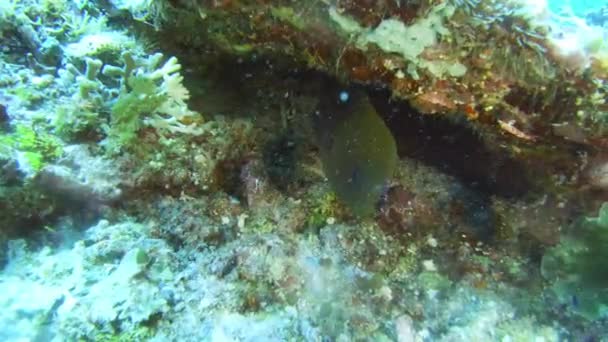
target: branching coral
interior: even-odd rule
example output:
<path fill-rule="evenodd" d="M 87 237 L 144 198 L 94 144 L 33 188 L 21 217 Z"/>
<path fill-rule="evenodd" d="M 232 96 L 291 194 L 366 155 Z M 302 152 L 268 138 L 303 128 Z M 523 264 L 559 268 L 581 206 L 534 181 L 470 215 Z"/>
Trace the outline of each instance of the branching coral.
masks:
<path fill-rule="evenodd" d="M 185 101 L 189 98 L 189 92 L 182 84 L 183 78 L 179 73 L 181 66 L 175 57 L 169 59 L 161 67 L 157 67 L 162 59 L 162 54 L 154 54 L 144 61 L 137 61 L 128 53 L 123 55 L 126 64 L 123 69 L 112 67 L 103 71 L 107 75 L 122 77 L 122 90 L 111 111 L 111 121 L 108 131 L 107 147 L 111 151 L 116 151 L 135 142 L 138 131 L 146 125 L 155 128 L 159 134 L 166 135 L 177 133 L 200 135 L 203 129 L 197 125 L 201 120 L 200 114 L 189 110 Z"/>

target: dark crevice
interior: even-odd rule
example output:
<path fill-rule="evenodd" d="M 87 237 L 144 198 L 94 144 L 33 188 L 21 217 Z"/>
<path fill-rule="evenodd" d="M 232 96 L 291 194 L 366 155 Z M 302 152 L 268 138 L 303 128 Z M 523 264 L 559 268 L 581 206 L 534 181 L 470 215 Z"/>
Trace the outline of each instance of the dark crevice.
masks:
<path fill-rule="evenodd" d="M 523 196 L 533 189 L 533 184 L 528 177 L 524 165 L 508 156 L 489 149 L 479 135 L 464 122 L 457 122 L 442 116 L 422 114 L 406 103 L 391 100 L 387 91 L 371 91 L 370 97 L 378 112 L 383 116 L 394 136 L 397 143 L 399 157 L 408 157 L 432 166 L 461 180 L 466 186 L 489 195 L 496 195 L 509 198 Z"/>

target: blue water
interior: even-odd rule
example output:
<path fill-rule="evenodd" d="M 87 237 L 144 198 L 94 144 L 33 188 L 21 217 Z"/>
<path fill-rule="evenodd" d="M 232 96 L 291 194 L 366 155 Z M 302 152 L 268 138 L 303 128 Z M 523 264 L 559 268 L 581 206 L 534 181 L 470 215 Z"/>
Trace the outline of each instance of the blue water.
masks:
<path fill-rule="evenodd" d="M 608 5 L 608 0 L 549 0 L 548 2 L 550 10 L 555 13 L 559 13 L 566 9 L 571 9 L 574 14 L 581 17 L 585 16 L 589 11 L 592 11 Z"/>

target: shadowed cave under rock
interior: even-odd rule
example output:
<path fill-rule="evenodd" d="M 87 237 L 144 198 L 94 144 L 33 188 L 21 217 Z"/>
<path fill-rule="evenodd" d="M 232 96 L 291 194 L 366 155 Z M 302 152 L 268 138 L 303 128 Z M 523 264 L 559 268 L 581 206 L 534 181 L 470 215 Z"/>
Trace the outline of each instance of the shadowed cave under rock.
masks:
<path fill-rule="evenodd" d="M 548 172 L 543 165 L 526 164 L 509 156 L 508 151 L 489 147 L 481 135 L 464 120 L 453 120 L 446 116 L 424 115 L 404 101 L 392 100 L 388 91 L 370 86 L 351 84 L 342 87 L 368 96 L 369 100 L 394 137 L 399 158 L 410 158 L 457 178 L 460 182 L 445 190 L 457 201 L 466 204 L 462 210 L 470 225 L 476 227 L 475 236 L 482 240 L 490 240 L 493 236 L 496 223 L 495 215 L 488 204 L 492 196 L 515 200 L 527 200 L 542 186 L 535 182 L 534 175 L 540 172 Z M 301 117 L 290 121 L 263 145 L 261 153 L 265 172 L 275 188 L 284 193 L 288 187 L 299 187 L 306 183 L 297 170 L 306 148 L 318 151 L 319 142 L 310 119 L 312 113 L 299 113 Z M 268 63 L 260 63 L 254 67 L 242 62 L 232 66 L 224 66 L 222 70 L 231 70 L 222 76 L 222 89 L 230 88 L 242 98 L 242 103 L 251 103 L 251 99 L 259 95 L 254 92 L 256 83 L 273 83 L 285 87 L 284 91 L 294 97 L 305 95 L 319 99 L 325 96 L 339 96 L 328 91 L 326 83 L 340 84 L 335 80 L 311 71 L 291 71 L 283 72 L 268 67 Z M 242 198 L 244 193 L 241 173 L 246 161 L 233 160 L 221 164 L 222 180 L 218 187 L 238 198 Z M 280 105 L 288 110 L 291 103 L 287 102 Z M 335 92 L 343 89 L 334 85 Z M 248 73 L 238 72 L 247 69 Z"/>

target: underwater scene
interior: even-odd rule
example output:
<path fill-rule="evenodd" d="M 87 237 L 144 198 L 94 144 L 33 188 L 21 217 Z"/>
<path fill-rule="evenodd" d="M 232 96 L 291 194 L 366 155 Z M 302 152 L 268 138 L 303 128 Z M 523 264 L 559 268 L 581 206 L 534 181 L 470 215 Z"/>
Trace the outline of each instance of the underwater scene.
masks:
<path fill-rule="evenodd" d="M 311 341 L 486 342 L 608 341 L 608 0 L 0 0 L 0 307 L 0 341 Z"/>

